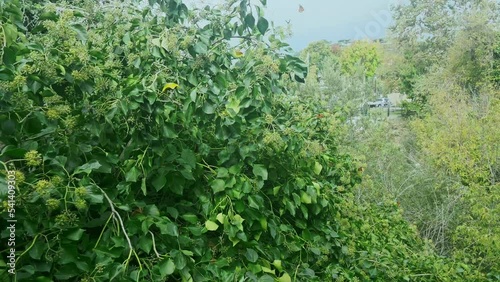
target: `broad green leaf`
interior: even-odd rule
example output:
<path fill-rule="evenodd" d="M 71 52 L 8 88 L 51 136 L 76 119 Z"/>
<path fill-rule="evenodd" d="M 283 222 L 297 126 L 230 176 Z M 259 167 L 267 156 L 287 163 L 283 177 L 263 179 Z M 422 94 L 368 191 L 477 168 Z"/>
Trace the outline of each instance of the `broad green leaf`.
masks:
<path fill-rule="evenodd" d="M 16 26 L 7 23 L 2 25 L 3 29 L 4 38 L 6 41 L 5 43 L 7 47 L 15 43 L 16 39 L 17 41 L 18 34 Z"/>
<path fill-rule="evenodd" d="M 240 242 L 242 241 L 236 237 L 230 237 L 229 239 L 232 243 L 233 248 L 235 246 Z"/>
<path fill-rule="evenodd" d="M 230 29 L 226 28 L 226 30 L 225 28 L 223 32 L 224 38 L 225 39 L 227 40 L 231 39 L 232 35 L 232 31 Z"/>
<path fill-rule="evenodd" d="M 249 262 L 255 263 L 257 261 L 259 257 L 256 251 L 252 249 L 248 248 L 247 249 L 245 255 L 245 256 Z"/>
<path fill-rule="evenodd" d="M 74 174 L 82 173 L 83 172 L 89 175 L 92 170 L 95 170 L 101 167 L 101 164 L 96 160 L 92 160 L 92 161 L 88 163 L 78 167 L 75 169 Z"/>
<path fill-rule="evenodd" d="M 16 61 L 16 51 L 14 48 L 10 47 L 7 47 L 3 49 L 4 52 L 3 56 L 3 60 L 6 66 L 7 65 L 11 65 L 15 63 Z M 6 80 L 8 80 L 7 78 Z"/>
<path fill-rule="evenodd" d="M 87 39 L 87 32 L 84 26 L 80 24 L 75 24 L 70 27 L 75 31 L 76 31 L 78 39 L 82 41 L 86 41 Z"/>
<path fill-rule="evenodd" d="M 211 114 L 215 113 L 215 109 L 213 105 L 208 102 L 205 102 L 203 106 L 203 112 L 207 114 Z"/>
<path fill-rule="evenodd" d="M 131 42 L 130 40 L 131 40 L 130 36 L 130 32 L 126 32 L 124 36 L 123 37 L 123 41 L 126 45 L 127 44 Z"/>
<path fill-rule="evenodd" d="M 240 109 L 239 102 L 238 100 L 234 98 L 230 98 L 229 102 L 226 106 L 226 108 L 230 111 L 228 111 L 232 117 L 234 117 L 239 113 Z"/>
<path fill-rule="evenodd" d="M 259 206 L 253 197 L 251 196 L 249 197 L 248 198 L 248 206 L 250 206 L 250 207 L 258 210 L 259 209 L 261 208 Z"/>
<path fill-rule="evenodd" d="M 268 273 L 270 273 L 274 275 L 276 274 L 275 271 L 275 270 L 262 266 L 262 268 L 261 266 L 263 272 Z"/>
<path fill-rule="evenodd" d="M 197 93 L 196 89 L 193 89 L 190 93 L 190 98 L 192 102 L 196 102 L 197 97 Z"/>
<path fill-rule="evenodd" d="M 71 240 L 76 241 L 80 240 L 85 230 L 81 229 L 78 229 L 68 234 L 66 237 L 67 238 Z"/>
<path fill-rule="evenodd" d="M 59 281 L 63 281 L 74 280 L 73 276 L 74 277 L 77 276 L 77 273 L 74 265 L 68 263 L 57 269 L 59 270 L 54 274 L 54 280 Z M 22 269 L 16 270 L 17 273 L 27 272 L 31 275 L 35 273 L 35 269 L 32 265 L 26 265 L 21 268 Z"/>
<path fill-rule="evenodd" d="M 179 235 L 178 231 L 178 227 L 173 223 L 167 223 L 166 228 L 166 234 L 167 234 L 171 236 L 178 237 Z"/>
<path fill-rule="evenodd" d="M 205 223 L 205 225 L 206 229 L 210 231 L 214 231 L 218 229 L 219 225 L 216 223 L 212 221 L 208 220 Z"/>
<path fill-rule="evenodd" d="M 274 260 L 273 263 L 274 267 L 279 271 L 281 272 L 282 270 L 282 261 L 280 260 Z"/>
<path fill-rule="evenodd" d="M 52 282 L 54 281 L 50 278 L 45 276 L 38 276 L 35 281 L 36 282 Z M 80 267 L 78 268 L 85 271 L 88 271 L 88 268 L 85 270 Z M 76 262 L 77 266 L 78 266 L 79 262 Z M 0 266 L 1 268 L 1 264 Z"/>
<path fill-rule="evenodd" d="M 253 174 L 260 177 L 264 180 L 267 180 L 268 178 L 268 173 L 267 169 L 264 165 L 260 164 L 254 164 L 253 167 Z"/>
<path fill-rule="evenodd" d="M 167 207 L 167 209 L 166 209 L 168 213 L 172 218 L 177 219 L 179 215 L 179 213 L 177 209 L 173 207 Z"/>
<path fill-rule="evenodd" d="M 165 278 L 167 276 L 172 274 L 175 270 L 175 266 L 174 262 L 170 259 L 166 260 L 163 260 L 160 264 L 160 273 L 162 277 L 163 278 Z"/>
<path fill-rule="evenodd" d="M 165 176 L 163 175 L 158 175 L 152 182 L 153 186 L 156 190 L 157 191 L 161 190 L 166 184 L 167 181 Z"/>
<path fill-rule="evenodd" d="M 295 206 L 291 201 L 287 200 L 285 200 L 285 206 L 288 210 L 292 216 L 295 216 L 296 212 Z"/>
<path fill-rule="evenodd" d="M 317 176 L 318 175 L 321 173 L 322 169 L 323 168 L 321 164 L 317 162 L 315 162 L 314 168 L 314 172 Z"/>
<path fill-rule="evenodd" d="M 192 214 L 185 214 L 180 216 L 182 217 L 182 218 L 192 224 L 196 224 L 198 221 L 198 219 L 196 215 Z"/>
<path fill-rule="evenodd" d="M 223 167 L 221 167 L 217 169 L 217 178 L 227 178 L 229 175 L 229 170 Z"/>
<path fill-rule="evenodd" d="M 183 149 L 181 153 L 181 157 L 184 163 L 188 165 L 189 167 L 194 168 L 196 167 L 196 157 L 195 153 L 191 150 L 187 149 Z"/>
<path fill-rule="evenodd" d="M 269 25 L 268 21 L 264 18 L 263 17 L 259 17 L 257 24 L 257 27 L 260 33 L 263 35 L 265 34 L 269 26 Z"/>
<path fill-rule="evenodd" d="M 136 182 L 140 174 L 141 174 L 139 169 L 135 166 L 134 166 L 126 173 L 125 177 L 127 182 Z"/>
<path fill-rule="evenodd" d="M 216 219 L 222 224 L 224 224 L 224 220 L 226 216 L 224 214 L 220 213 L 216 216 Z"/>
<path fill-rule="evenodd" d="M 52 163 L 61 167 L 64 167 L 67 161 L 67 157 L 63 156 L 58 156 L 53 159 L 52 158 Z"/>
<path fill-rule="evenodd" d="M 9 145 L 8 145 L 3 148 L 1 154 L 0 152 L 0 156 L 5 156 L 13 158 L 17 158 L 22 159 L 27 151 L 26 149 L 19 148 L 15 146 Z"/>
<path fill-rule="evenodd" d="M 194 49 L 197 54 L 203 54 L 207 53 L 208 49 L 207 45 L 203 44 L 205 43 L 199 42 L 195 44 Z"/>
<path fill-rule="evenodd" d="M 281 186 L 277 186 L 273 188 L 273 195 L 275 195 L 276 196 L 279 192 L 281 190 Z"/>
<path fill-rule="evenodd" d="M 278 278 L 278 281 L 281 282 L 290 282 L 292 281 L 290 276 L 289 274 L 285 272 L 282 276 Z"/>
<path fill-rule="evenodd" d="M 224 191 L 225 187 L 225 181 L 221 179 L 214 179 L 211 184 L 211 188 L 213 189 L 214 193 L 218 193 L 219 192 Z"/>
<path fill-rule="evenodd" d="M 174 128 L 169 125 L 164 125 L 163 128 L 163 136 L 167 137 L 168 138 L 176 138 L 179 136 L 175 133 Z"/>
<path fill-rule="evenodd" d="M 241 86 L 239 87 L 235 90 L 235 97 L 240 100 L 241 100 L 248 95 L 248 91 L 246 87 Z"/>
<path fill-rule="evenodd" d="M 266 218 L 265 217 L 261 217 L 259 221 L 262 229 L 265 230 L 267 230 L 268 226 L 268 223 Z"/>
<path fill-rule="evenodd" d="M 145 213 L 149 215 L 155 216 L 159 216 L 160 214 L 160 212 L 157 206 L 153 204 L 154 205 L 151 205 L 147 206 L 145 210 L 147 211 Z"/>
<path fill-rule="evenodd" d="M 197 237 L 201 236 L 203 234 L 204 228 L 200 227 L 187 227 L 187 228 L 191 233 L 193 235 Z"/>
<path fill-rule="evenodd" d="M 312 202 L 312 197 L 305 192 L 303 190 L 301 193 L 301 202 L 307 204 L 311 204 Z"/>
<path fill-rule="evenodd" d="M 197 86 L 198 84 L 198 80 L 197 76 L 193 73 L 191 73 L 188 77 L 188 82 L 192 84 L 193 86 Z"/>
<path fill-rule="evenodd" d="M 98 204 L 103 203 L 104 196 L 101 194 L 90 193 L 87 197 L 88 198 L 90 203 L 94 204 Z"/>
<path fill-rule="evenodd" d="M 152 240 L 151 236 L 148 233 L 148 236 L 141 236 L 138 243 L 139 248 L 140 248 L 144 251 L 149 254 L 152 248 L 153 243 Z"/>
<path fill-rule="evenodd" d="M 169 39 L 165 38 L 164 37 L 161 41 L 161 47 L 166 50 L 169 51 L 169 45 L 168 43 Z"/>
<path fill-rule="evenodd" d="M 173 255 L 174 261 L 174 265 L 175 263 L 176 268 L 181 270 L 185 268 L 187 262 L 185 257 L 182 252 L 178 252 L 174 257 Z"/>
<path fill-rule="evenodd" d="M 39 243 L 35 243 L 29 252 L 30 257 L 34 259 L 39 260 L 47 248 L 47 244 L 45 244 L 38 242 Z"/>
<path fill-rule="evenodd" d="M 245 23 L 248 27 L 253 28 L 255 25 L 255 19 L 252 14 L 247 14 L 245 17 Z"/>
<path fill-rule="evenodd" d="M 239 214 L 235 214 L 237 215 L 234 215 L 231 221 L 233 225 L 239 226 L 237 227 L 242 231 L 243 231 L 242 226 L 242 224 L 245 219 L 243 219 Z"/>
<path fill-rule="evenodd" d="M 151 40 L 151 43 L 156 46 L 159 47 L 161 47 L 161 43 L 159 38 L 155 38 Z"/>

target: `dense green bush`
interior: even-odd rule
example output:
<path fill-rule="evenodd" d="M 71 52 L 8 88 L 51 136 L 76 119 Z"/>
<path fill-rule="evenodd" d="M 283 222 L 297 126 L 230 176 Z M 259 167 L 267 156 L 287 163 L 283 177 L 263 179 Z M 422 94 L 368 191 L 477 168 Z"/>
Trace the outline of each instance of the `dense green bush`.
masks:
<path fill-rule="evenodd" d="M 331 281 L 389 280 L 456 281 L 465 277 L 467 269 L 436 257 L 402 218 L 394 203 L 378 207 L 356 205 L 351 192 L 353 186 L 361 181 L 360 165 L 348 155 L 339 152 L 338 120 L 314 103 L 289 94 L 283 86 L 285 79 L 305 80 L 305 64 L 292 56 L 262 14 L 262 5 L 251 5 L 250 1 L 232 1 L 221 7 L 191 11 L 178 0 L 148 1 L 157 5 L 142 9 L 134 2 L 109 1 L 98 4 L 91 0 L 60 3 L 15 0 L 0 4 L 3 35 L 0 74 L 0 126 L 1 160 L 5 170 L 16 172 L 16 280 L 21 281 Z M 1 177 L 0 196 L 7 201 L 6 177 Z M 4 265 L 8 247 L 2 244 L 0 264 Z M 1 234 L 2 242 L 9 236 L 4 227 Z M 2 281 L 10 274 L 1 272 Z"/>

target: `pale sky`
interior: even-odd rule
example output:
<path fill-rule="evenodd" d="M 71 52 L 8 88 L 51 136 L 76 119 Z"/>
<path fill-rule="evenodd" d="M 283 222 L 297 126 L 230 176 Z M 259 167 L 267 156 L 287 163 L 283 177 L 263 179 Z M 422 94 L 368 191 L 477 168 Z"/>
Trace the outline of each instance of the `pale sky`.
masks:
<path fill-rule="evenodd" d="M 287 40 L 290 45 L 297 51 L 305 47 L 311 42 L 321 40 L 327 40 L 333 42 L 345 39 L 363 39 L 367 38 L 376 39 L 384 37 L 385 31 L 392 22 L 390 14 L 390 5 L 400 3 L 406 0 L 354 0 L 350 1 L 342 0 L 267 0 L 267 6 L 265 17 L 276 25 L 285 26 L 288 20 L 292 27 L 292 37 Z M 188 2 L 204 5 L 221 2 L 221 0 L 188 0 L 184 2 Z M 299 14 L 299 5 L 303 5 L 304 11 Z M 258 4 L 259 0 L 251 0 Z"/>
<path fill-rule="evenodd" d="M 362 39 L 366 38 L 377 39 L 383 37 L 386 29 L 392 22 L 389 8 L 391 4 L 395 4 L 401 2 L 398 0 L 356 0 L 350 1 L 338 0 L 268 0 L 267 6 L 266 17 L 271 20 L 277 25 L 286 25 L 286 20 L 291 22 L 293 35 L 288 41 L 294 49 L 298 50 L 304 48 L 311 42 L 323 39 L 334 42 L 344 39 Z M 304 11 L 299 13 L 299 5 L 303 5 Z"/>

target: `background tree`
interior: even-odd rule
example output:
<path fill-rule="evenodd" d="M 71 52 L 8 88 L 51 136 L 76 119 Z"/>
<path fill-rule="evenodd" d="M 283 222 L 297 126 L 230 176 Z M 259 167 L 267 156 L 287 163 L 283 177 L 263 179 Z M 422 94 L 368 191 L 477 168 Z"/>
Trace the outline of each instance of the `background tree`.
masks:
<path fill-rule="evenodd" d="M 365 41 L 356 41 L 343 49 L 340 57 L 340 61 L 342 72 L 345 74 L 354 75 L 356 72 L 359 66 L 363 74 L 367 77 L 373 77 L 380 63 L 380 47 L 378 43 L 376 43 Z"/>
<path fill-rule="evenodd" d="M 326 67 L 330 64 L 335 62 L 330 61 L 337 57 L 334 52 L 333 44 L 325 40 L 321 40 L 323 41 L 312 42 L 305 48 L 300 52 L 300 58 L 303 60 L 308 62 L 310 66 L 316 66 L 319 72 L 320 72 Z"/>
<path fill-rule="evenodd" d="M 423 76 L 431 71 L 435 65 L 441 64 L 449 55 L 448 50 L 451 46 L 455 46 L 457 36 L 463 36 L 467 31 L 472 32 L 473 26 L 480 26 L 486 23 L 486 26 L 494 26 L 498 24 L 499 5 L 497 1 L 486 0 L 474 1 L 411 1 L 407 4 L 394 6 L 393 12 L 395 23 L 390 29 L 390 38 L 404 58 L 398 79 L 404 92 L 410 95 L 419 108 L 426 104 L 428 92 L 416 90 L 418 82 Z M 481 36 L 480 43 L 489 40 L 484 31 L 468 35 L 475 37 Z M 476 60 L 468 60 L 472 62 Z"/>

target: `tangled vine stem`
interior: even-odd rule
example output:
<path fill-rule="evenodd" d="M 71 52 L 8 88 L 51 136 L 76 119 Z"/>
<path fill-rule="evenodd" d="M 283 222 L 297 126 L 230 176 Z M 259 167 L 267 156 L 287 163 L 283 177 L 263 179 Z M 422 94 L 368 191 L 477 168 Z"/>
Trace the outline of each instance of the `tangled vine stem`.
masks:
<path fill-rule="evenodd" d="M 114 207 L 114 204 L 104 190 L 98 186 L 96 186 L 100 189 L 104 196 L 107 200 L 110 206 L 112 212 L 112 216 L 114 220 L 118 222 L 123 233 L 127 241 L 130 251 L 127 259 L 125 265 L 127 265 L 132 255 L 132 253 L 134 254 L 139 264 L 140 269 L 142 270 L 142 265 L 138 256 L 133 247 L 130 239 L 128 235 L 124 226 L 123 221 L 121 217 Z"/>
<path fill-rule="evenodd" d="M 161 257 L 156 248 L 155 238 L 153 233 L 150 230 L 149 233 L 150 233 L 152 237 L 153 249 L 155 253 L 158 258 L 162 258 Z"/>

